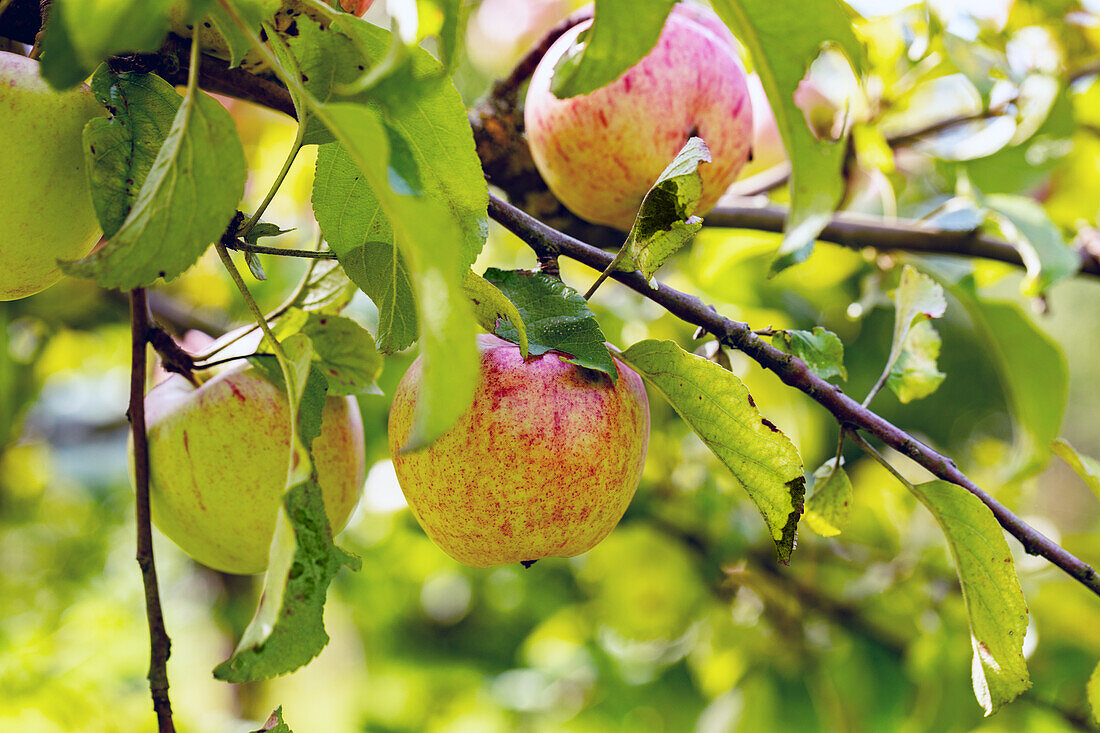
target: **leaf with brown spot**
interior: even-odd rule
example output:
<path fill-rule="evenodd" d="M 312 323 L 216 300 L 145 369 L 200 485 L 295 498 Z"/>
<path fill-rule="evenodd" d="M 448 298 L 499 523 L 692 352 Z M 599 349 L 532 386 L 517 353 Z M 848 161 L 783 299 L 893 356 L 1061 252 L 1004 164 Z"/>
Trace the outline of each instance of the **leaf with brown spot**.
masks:
<path fill-rule="evenodd" d="M 745 386 L 735 374 L 708 360 L 686 352 L 673 342 L 648 340 L 637 343 L 621 354 L 621 359 L 643 376 L 651 387 L 657 389 L 730 471 L 756 504 L 768 526 L 781 561 L 788 564 L 793 551 L 798 521 L 803 512 L 805 485 L 802 460 L 795 445 L 757 410 Z"/>

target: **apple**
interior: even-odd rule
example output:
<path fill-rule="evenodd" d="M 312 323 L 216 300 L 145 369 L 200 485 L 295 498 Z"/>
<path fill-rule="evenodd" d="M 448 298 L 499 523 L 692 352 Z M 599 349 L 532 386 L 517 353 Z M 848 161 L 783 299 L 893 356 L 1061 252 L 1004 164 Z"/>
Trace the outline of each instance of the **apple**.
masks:
<path fill-rule="evenodd" d="M 64 92 L 53 91 L 40 76 L 38 61 L 0 50 L 0 223 L 0 301 L 19 299 L 41 291 L 59 281 L 62 275 L 56 261 L 78 259 L 87 255 L 99 239 L 100 233 L 86 174 L 82 137 L 84 125 L 92 118 L 106 114 L 86 85 Z"/>
<path fill-rule="evenodd" d="M 426 449 L 402 452 L 411 429 L 422 373 L 421 358 L 414 361 L 396 389 L 390 412 L 389 441 L 397 478 L 414 516 L 431 539 L 451 557 L 469 566 L 482 567 L 518 562 L 529 563 L 548 556 L 572 557 L 595 546 L 616 526 L 632 498 L 640 480 L 649 438 L 649 408 L 642 379 L 632 369 L 617 361 L 618 379 L 614 384 L 608 375 L 570 364 L 554 351 L 524 360 L 517 345 L 484 333 L 478 339 L 482 375 L 471 407 L 451 429 Z"/>
<path fill-rule="evenodd" d="M 615 81 L 587 95 L 560 99 L 551 92 L 551 81 L 559 61 L 577 51 L 579 35 L 591 26 L 589 21 L 577 25 L 551 46 L 533 73 L 526 98 L 524 115 L 527 137 L 536 166 L 552 192 L 571 211 L 587 221 L 629 230 L 644 195 L 691 136 L 700 136 L 710 148 L 713 161 L 700 167 L 704 193 L 697 212 L 701 216 L 712 208 L 748 159 L 752 138 L 752 111 L 744 70 L 729 32 L 718 34 L 722 22 L 700 6 L 681 4 L 673 8 L 654 49 Z"/>
<path fill-rule="evenodd" d="M 159 529 L 197 562 L 227 573 L 248 574 L 264 572 L 287 475 L 290 436 L 289 413 L 285 393 L 246 362 L 238 362 L 196 387 L 181 376 L 173 373 L 146 394 L 146 412 L 150 467 L 150 499 L 152 519 Z M 358 501 L 365 479 L 365 452 L 363 428 L 355 398 L 329 396 L 323 408 L 321 432 L 312 447 L 326 512 L 334 535 L 344 527 Z"/>

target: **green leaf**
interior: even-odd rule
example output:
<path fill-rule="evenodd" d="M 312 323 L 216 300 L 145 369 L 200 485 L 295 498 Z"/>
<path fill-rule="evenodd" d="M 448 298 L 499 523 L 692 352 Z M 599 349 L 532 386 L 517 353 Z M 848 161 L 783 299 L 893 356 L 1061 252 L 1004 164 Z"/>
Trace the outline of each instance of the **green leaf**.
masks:
<path fill-rule="evenodd" d="M 772 338 L 772 343 L 778 348 L 803 360 L 814 374 L 823 379 L 828 379 L 838 376 L 843 380 L 847 380 L 847 372 L 844 363 L 844 350 L 843 343 L 835 333 L 821 327 L 814 327 L 812 331 L 796 330 L 777 331 Z"/>
<path fill-rule="evenodd" d="M 253 276 L 260 281 L 265 281 L 267 277 L 260 260 L 257 254 L 253 252 L 244 252 L 243 255 L 245 262 Z"/>
<path fill-rule="evenodd" d="M 960 300 L 970 315 L 976 331 L 986 344 L 986 351 L 996 365 L 1014 422 L 1017 448 L 1014 452 L 1015 462 L 1008 470 L 1017 477 L 1029 475 L 1045 466 L 1049 458 L 1051 445 L 1058 436 L 1066 406 L 1068 391 L 1068 369 L 1064 355 L 1057 343 L 1043 332 L 1014 302 L 986 299 L 979 294 L 972 279 L 968 277 L 959 283 L 944 282 L 951 293 Z"/>
<path fill-rule="evenodd" d="M 357 289 L 349 279 L 338 261 L 330 259 L 316 259 L 311 261 L 305 274 L 294 295 L 286 305 L 299 308 L 305 311 L 337 314 L 350 303 Z"/>
<path fill-rule="evenodd" d="M 379 313 L 377 337 L 378 347 L 384 354 L 405 349 L 416 340 L 418 323 L 413 283 L 404 256 L 396 245 L 392 227 L 373 191 L 346 150 L 336 143 L 319 147 L 312 197 L 314 213 L 325 237 L 349 277 L 377 306 Z"/>
<path fill-rule="evenodd" d="M 605 343 L 605 338 L 594 315 L 583 298 L 558 278 L 542 272 L 510 271 L 489 268 L 485 273 L 485 279 L 500 290 L 517 308 L 526 327 L 530 355 L 538 356 L 554 349 L 569 356 L 565 361 L 603 372 L 614 381 L 619 375 Z M 499 324 L 493 333 L 514 343 L 520 343 L 516 327 L 509 322 Z"/>
<path fill-rule="evenodd" d="M 54 0 L 50 6 L 49 22 L 44 29 L 42 64 L 42 75 L 53 87 L 61 89 L 72 87 L 85 80 L 102 61 L 124 52 L 146 52 L 158 50 L 169 29 L 168 11 L 174 0 Z"/>
<path fill-rule="evenodd" d="M 895 316 L 891 348 L 884 371 L 888 373 L 892 373 L 908 342 L 911 329 L 918 323 L 930 318 L 940 318 L 946 310 L 946 302 L 942 287 L 930 277 L 921 273 L 909 265 L 904 265 L 899 284 L 893 293 Z"/>
<path fill-rule="evenodd" d="M 257 612 L 233 655 L 214 669 L 214 677 L 227 682 L 241 682 L 267 679 L 294 671 L 317 656 L 329 640 L 323 624 L 323 609 L 328 587 L 338 570 L 345 565 L 358 570 L 360 560 L 334 546 L 312 457 L 308 456 L 298 466 L 309 472 L 305 478 L 292 484 L 284 496 L 283 506 L 277 518 L 269 567 Z M 309 340 L 299 335 L 305 349 L 292 349 L 290 339 L 283 343 L 298 368 L 308 369 L 304 385 L 298 391 L 302 398 L 294 410 L 298 435 L 304 445 L 310 445 L 320 432 L 321 413 L 325 399 L 325 377 L 316 367 L 309 368 Z"/>
<path fill-rule="evenodd" d="M 278 706 L 273 712 L 262 728 L 252 733 L 294 733 L 284 721 L 282 715 L 282 707 Z"/>
<path fill-rule="evenodd" d="M 96 213 L 105 237 L 110 238 L 116 234 L 132 208 L 160 150 L 170 131 L 182 99 L 173 87 L 153 74 L 113 73 L 106 65 L 100 65 L 92 78 L 91 87 L 98 100 L 111 112 L 111 116 L 94 118 L 84 127 L 83 142 L 90 180 L 90 189 Z"/>
<path fill-rule="evenodd" d="M 421 106 L 420 95 L 405 89 L 404 107 L 371 96 L 365 105 L 345 102 L 322 104 L 305 88 L 297 75 L 283 78 L 300 104 L 316 115 L 348 153 L 371 189 L 393 229 L 395 239 L 407 265 L 416 294 L 423 379 L 405 451 L 426 446 L 449 429 L 471 404 L 480 364 L 474 340 L 474 322 L 461 294 L 461 280 L 484 240 L 486 214 L 484 202 L 480 211 L 466 212 L 460 200 L 442 180 L 460 188 L 467 170 L 439 150 L 441 146 L 451 153 L 459 149 L 466 138 L 478 181 L 469 188 L 487 199 L 487 189 L 472 143 L 472 137 L 461 98 L 448 82 L 443 94 L 454 93 L 436 106 Z M 466 129 L 444 143 L 457 109 Z M 481 231 L 476 247 L 469 247 L 463 232 Z M 400 123 L 419 144 L 414 151 L 405 135 L 394 128 Z M 438 189 L 420 194 L 418 183 L 425 180 Z M 365 47 L 371 36 L 365 31 L 355 39 Z M 308 22 L 301 23 L 298 40 L 307 35 Z M 425 151 L 438 155 L 444 160 L 430 160 Z M 438 72 L 438 63 L 428 56 L 427 60 Z M 274 45 L 281 48 L 280 38 L 273 38 Z"/>
<path fill-rule="evenodd" d="M 327 381 L 330 394 L 337 395 L 370 394 L 382 394 L 375 381 L 382 372 L 383 361 L 369 332 L 353 320 L 340 316 L 315 313 L 310 313 L 301 331 L 310 338 L 319 366 Z"/>
<path fill-rule="evenodd" d="M 566 57 L 555 71 L 552 87 L 553 94 L 561 99 L 589 93 L 612 82 L 650 52 L 656 44 L 668 15 L 677 0 L 651 0 L 642 4 L 631 0 L 595 0 L 595 15 L 591 26 L 582 36 L 584 49 L 577 55 Z"/>
<path fill-rule="evenodd" d="M 1086 690 L 1088 702 L 1092 713 L 1093 721 L 1100 725 L 1100 663 L 1094 669 L 1088 681 Z"/>
<path fill-rule="evenodd" d="M 811 63 L 825 46 L 831 44 L 843 51 L 858 73 L 862 66 L 863 52 L 844 6 L 836 0 L 808 0 L 796 3 L 777 3 L 772 0 L 714 0 L 713 7 L 748 49 L 772 107 L 792 168 L 790 187 L 792 205 L 782 244 L 771 269 L 773 274 L 805 260 L 811 252 L 815 238 L 828 222 L 844 193 L 844 182 L 841 171 L 847 148 L 847 137 L 837 141 L 818 140 L 807 126 L 803 113 L 794 103 L 794 94 Z"/>
<path fill-rule="evenodd" d="M 1079 452 L 1070 444 L 1062 438 L 1057 438 L 1052 445 L 1052 452 L 1061 458 L 1081 477 L 1096 496 L 1100 499 L 1100 462 Z"/>
<path fill-rule="evenodd" d="M 938 333 L 929 321 L 919 322 L 909 331 L 898 359 L 891 368 L 887 383 L 902 404 L 906 404 L 913 400 L 923 398 L 933 393 L 943 381 L 946 375 L 938 370 L 937 363 L 942 341 Z"/>
<path fill-rule="evenodd" d="M 253 49 L 251 40 L 232 19 L 220 4 L 215 2 L 210 4 L 208 19 L 222 36 L 229 51 L 230 58 L 229 68 L 238 67 L 245 58 Z M 267 8 L 267 12 L 241 12 L 252 27 L 258 29 L 263 22 L 270 21 L 274 14 L 274 9 Z M 241 11 L 244 4 L 234 3 Z"/>
<path fill-rule="evenodd" d="M 805 521 L 815 532 L 824 537 L 836 536 L 847 528 L 850 506 L 853 499 L 853 491 L 848 475 L 842 466 L 835 466 L 835 458 L 829 460 L 814 472 L 814 492 L 806 502 L 806 510 Z"/>
<path fill-rule="evenodd" d="M 266 237 L 276 237 L 294 230 L 292 229 L 285 230 L 273 223 L 263 222 L 259 222 L 244 236 L 244 240 L 248 243 L 253 245 L 258 244 L 259 239 Z"/>
<path fill-rule="evenodd" d="M 913 486 L 915 495 L 932 513 L 943 530 L 956 565 L 969 618 L 974 654 L 972 677 L 975 694 L 987 716 L 1029 688 L 1031 684 L 1022 650 L 1028 623 L 1028 611 L 1011 556 L 1000 526 L 989 509 L 975 496 L 961 487 L 940 480 Z"/>
<path fill-rule="evenodd" d="M 475 146 L 464 101 L 437 60 L 422 48 L 412 47 L 410 62 L 402 66 L 401 70 L 383 78 L 352 100 L 370 106 L 378 111 L 390 131 L 391 157 L 401 145 L 417 166 L 406 166 L 406 174 L 415 169 L 425 194 L 438 199 L 452 210 L 462 235 L 449 245 L 459 251 L 462 273 L 472 265 L 487 237 L 488 189 Z M 289 42 L 296 55 L 306 57 L 300 61 L 303 73 L 310 77 L 306 85 L 318 100 L 329 99 L 334 86 L 355 80 L 359 66 L 371 67 L 384 59 L 392 41 L 392 33 L 347 14 L 332 22 L 329 32 L 319 32 L 317 24 L 302 18 L 296 20 L 300 33 Z M 315 58 L 322 53 L 325 58 L 307 66 L 306 59 Z"/>
<path fill-rule="evenodd" d="M 245 184 L 246 164 L 242 145 L 231 117 L 217 101 L 201 92 L 185 96 L 177 111 L 171 127 L 123 224 L 105 246 L 82 260 L 63 264 L 62 269 L 69 274 L 93 278 L 104 287 L 125 290 L 152 285 L 158 278 L 173 279 L 188 269 L 225 230 L 235 215 Z"/>
<path fill-rule="evenodd" d="M 462 56 L 463 46 L 471 5 L 463 0 L 430 0 L 443 12 L 443 20 L 438 36 L 440 51 L 440 58 L 446 71 L 452 73 Z"/>
<path fill-rule="evenodd" d="M 328 126 L 349 153 L 373 191 L 391 225 L 414 284 L 419 320 L 419 342 L 424 365 L 423 380 L 407 450 L 428 445 L 446 431 L 471 404 L 480 362 L 474 342 L 475 326 L 461 289 L 462 277 L 470 265 L 463 253 L 461 231 L 456 220 L 456 212 L 432 195 L 409 195 L 403 182 L 411 180 L 407 159 L 390 157 L 390 137 L 383 122 L 374 110 L 357 104 L 339 103 L 318 108 Z"/>
<path fill-rule="evenodd" d="M 673 342 L 648 340 L 632 345 L 620 358 L 644 377 L 671 405 L 724 464 L 749 495 L 764 517 L 782 562 L 788 564 L 794 547 L 798 520 L 803 512 L 805 485 L 802 460 L 794 444 L 758 411 L 747 389 L 738 377 L 712 362 L 684 351 Z"/>
<path fill-rule="evenodd" d="M 997 232 L 1015 246 L 1024 262 L 1028 274 L 1021 286 L 1021 292 L 1026 296 L 1034 297 L 1044 294 L 1054 283 L 1072 276 L 1080 269 L 1081 263 L 1080 255 L 1067 243 L 1041 204 L 1027 197 L 997 194 L 984 197 L 982 202 L 990 211 L 990 218 L 995 225 Z"/>
<path fill-rule="evenodd" d="M 464 289 L 474 308 L 474 312 L 481 326 L 491 333 L 496 331 L 501 319 L 506 319 L 515 331 L 522 357 L 526 359 L 529 354 L 529 345 L 526 326 L 518 309 L 499 288 L 472 271 L 468 271 L 463 285 Z"/>
<path fill-rule="evenodd" d="M 619 258 L 619 267 L 628 271 L 640 270 L 647 279 L 674 253 L 690 241 L 702 226 L 702 219 L 693 215 L 702 195 L 702 180 L 698 170 L 699 165 L 712 162 L 710 152 L 704 141 L 692 136 L 646 194 Z"/>

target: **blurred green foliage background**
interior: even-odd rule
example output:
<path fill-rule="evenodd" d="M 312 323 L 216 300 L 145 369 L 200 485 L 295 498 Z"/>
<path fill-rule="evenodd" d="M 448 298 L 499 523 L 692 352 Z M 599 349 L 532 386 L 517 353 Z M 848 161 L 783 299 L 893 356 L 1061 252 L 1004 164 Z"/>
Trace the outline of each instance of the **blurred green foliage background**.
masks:
<path fill-rule="evenodd" d="M 434 732 L 925 731 L 1064 731 L 1087 726 L 1086 682 L 1100 655 L 1100 604 L 1086 590 L 1011 543 L 1032 617 L 1025 649 L 1035 687 L 1003 712 L 984 720 L 970 684 L 971 646 L 963 602 L 942 535 L 932 518 L 887 472 L 849 447 L 845 452 L 854 488 L 851 527 L 839 537 L 821 538 L 804 527 L 790 568 L 778 568 L 761 518 L 726 471 L 664 402 L 652 400 L 653 433 L 643 484 L 621 525 L 606 541 L 582 557 L 485 570 L 462 568 L 430 544 L 405 507 L 388 458 L 385 435 L 388 398 L 414 353 L 389 358 L 381 383 L 385 396 L 361 398 L 370 471 L 363 501 L 338 543 L 364 560 L 361 573 L 341 572 L 330 593 L 325 622 L 333 640 L 318 660 L 298 673 L 263 684 L 227 685 L 214 681 L 209 670 L 229 655 L 255 607 L 258 579 L 222 575 L 195 565 L 159 535 L 156 547 L 167 625 L 174 642 L 169 670 L 178 725 L 182 731 L 252 731 L 279 704 L 294 731 Z M 144 608 L 136 564 L 125 424 L 129 339 L 124 298 L 70 279 L 37 297 L 0 306 L 0 731 L 112 733 L 151 729 Z M 971 103 L 960 85 L 945 85 L 971 57 L 1023 47 L 1065 70 L 1100 56 L 1100 8 L 1046 0 L 951 4 L 860 3 L 874 73 L 892 96 L 884 114 L 858 129 L 855 140 L 863 177 L 855 176 L 847 207 L 871 213 L 927 214 L 967 181 L 985 192 L 1034 193 L 1064 232 L 1095 221 L 1100 204 L 1100 83 L 1091 75 L 1063 92 L 1045 120 L 1051 152 L 1041 161 L 1012 145 L 971 160 L 956 154 L 989 130 L 934 141 L 887 162 L 875 157 L 884 129 L 947 116 Z M 893 315 L 885 298 L 904 259 L 820 245 L 809 262 L 767 279 L 777 235 L 707 229 L 661 273 L 663 281 L 701 295 L 724 314 L 762 328 L 826 326 L 845 341 L 849 394 L 866 394 L 888 354 Z M 875 409 L 952 457 L 988 491 L 1084 560 L 1100 564 L 1100 506 L 1078 477 L 1058 461 L 1025 480 L 1012 476 L 1013 428 L 995 362 L 959 303 L 949 300 L 939 365 L 948 377 L 935 395 L 905 406 L 884 391 Z M 1056 286 L 1034 318 L 1064 349 L 1070 368 L 1070 393 L 1062 434 L 1084 453 L 1100 457 L 1099 284 L 1075 279 Z M 570 3 L 485 0 L 471 17 L 468 57 L 455 76 L 472 103 Z M 763 413 L 795 441 L 810 472 L 832 455 L 838 428 L 826 412 L 734 352 L 729 359 Z M 209 255 L 183 277 L 163 288 L 157 308 L 173 308 L 177 322 L 217 329 L 248 318 L 215 257 Z M 691 328 L 610 283 L 593 303 L 609 341 L 624 346 L 644 338 L 670 338 L 694 350 Z M 227 99 L 246 146 L 251 174 L 245 210 L 259 203 L 294 134 L 288 119 Z M 280 241 L 304 247 L 318 235 L 309 208 L 311 159 L 303 153 L 267 218 L 295 231 Z M 266 282 L 249 282 L 263 307 L 276 306 L 304 268 L 298 263 L 265 257 Z M 521 243 L 495 228 L 477 267 L 532 267 L 535 259 Z M 1020 272 L 976 262 L 974 273 L 988 294 L 1019 301 Z M 920 36 L 940 50 L 939 61 L 918 72 L 904 56 Z M 563 279 L 583 289 L 594 273 L 563 262 Z M 377 314 L 362 296 L 349 310 L 368 326 Z M 973 36 L 961 49 L 944 46 L 951 26 Z M 894 455 L 912 481 L 928 478 Z"/>

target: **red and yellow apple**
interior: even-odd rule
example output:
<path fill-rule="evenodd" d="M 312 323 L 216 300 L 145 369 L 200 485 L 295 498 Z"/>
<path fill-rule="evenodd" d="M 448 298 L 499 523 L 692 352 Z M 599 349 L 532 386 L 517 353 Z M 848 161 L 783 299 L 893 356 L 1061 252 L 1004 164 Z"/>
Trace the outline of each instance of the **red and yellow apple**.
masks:
<path fill-rule="evenodd" d="M 752 111 L 744 70 L 729 32 L 718 33 L 722 22 L 700 6 L 681 4 L 673 8 L 654 49 L 615 81 L 587 95 L 561 99 L 552 94 L 551 84 L 555 69 L 563 57 L 576 51 L 578 36 L 591 25 L 583 22 L 566 33 L 548 50 L 532 76 L 525 102 L 525 122 L 527 137 L 536 166 L 552 192 L 571 211 L 587 221 L 629 230 L 645 194 L 691 136 L 700 136 L 710 148 L 713 161 L 700 167 L 704 192 L 697 213 L 704 214 L 712 208 L 748 159 L 752 140 Z"/>
<path fill-rule="evenodd" d="M 150 465 L 150 498 L 152 519 L 160 530 L 196 561 L 220 571 L 242 575 L 265 571 L 278 509 L 285 488 L 290 457 L 290 422 L 286 393 L 245 362 L 238 362 L 197 387 L 175 373 L 149 391 L 145 399 Z M 321 433 L 311 445 L 328 519 L 334 534 L 342 530 L 358 501 L 366 475 L 363 428 L 355 398 L 329 396 L 323 408 Z"/>
<path fill-rule="evenodd" d="M 553 352 L 524 359 L 516 345 L 491 335 L 478 336 L 482 373 L 472 406 L 447 433 L 426 449 L 402 452 L 411 428 L 422 375 L 420 358 L 414 361 L 397 388 L 390 412 L 389 439 L 395 471 L 411 510 L 429 537 L 452 558 L 476 568 L 545 558 L 577 556 L 600 542 L 619 522 L 638 486 L 648 445 L 650 411 L 641 377 L 618 361 L 618 379 L 615 383 L 605 374 L 572 365 Z"/>
<path fill-rule="evenodd" d="M 82 137 L 83 127 L 92 118 L 106 114 L 86 84 L 62 93 L 51 89 L 41 77 L 37 61 L 13 53 L 0 51 L 0 301 L 24 298 L 55 284 L 62 276 L 57 260 L 76 260 L 88 254 L 101 236 L 86 174 Z"/>

